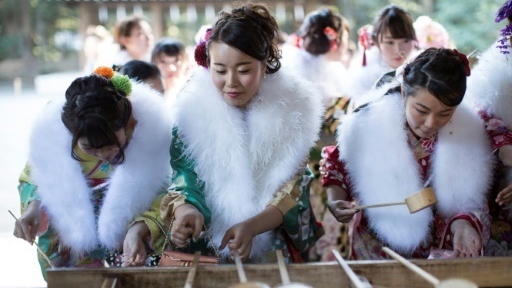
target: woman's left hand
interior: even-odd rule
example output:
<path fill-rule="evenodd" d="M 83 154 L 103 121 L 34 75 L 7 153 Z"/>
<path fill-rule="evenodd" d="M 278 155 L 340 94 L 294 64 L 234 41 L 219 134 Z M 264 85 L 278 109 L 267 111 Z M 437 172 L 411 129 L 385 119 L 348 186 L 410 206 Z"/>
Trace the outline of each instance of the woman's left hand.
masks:
<path fill-rule="evenodd" d="M 123 267 L 130 266 L 143 266 L 147 257 L 147 252 L 145 247 L 144 240 L 150 238 L 150 234 L 148 226 L 141 220 L 130 227 L 126 235 L 123 245 Z"/>
<path fill-rule="evenodd" d="M 480 252 L 482 245 L 481 238 L 479 234 L 466 219 L 458 219 L 453 221 L 451 225 L 451 230 L 453 237 L 454 257 L 476 257 L 480 256 Z"/>
<path fill-rule="evenodd" d="M 233 250 L 237 250 L 242 260 L 245 261 L 249 259 L 252 247 L 252 242 L 254 235 L 253 231 L 250 224 L 246 221 L 236 224 L 227 230 L 222 240 L 219 250 L 223 249 L 227 246 L 231 252 L 231 256 L 234 257 L 232 253 Z"/>

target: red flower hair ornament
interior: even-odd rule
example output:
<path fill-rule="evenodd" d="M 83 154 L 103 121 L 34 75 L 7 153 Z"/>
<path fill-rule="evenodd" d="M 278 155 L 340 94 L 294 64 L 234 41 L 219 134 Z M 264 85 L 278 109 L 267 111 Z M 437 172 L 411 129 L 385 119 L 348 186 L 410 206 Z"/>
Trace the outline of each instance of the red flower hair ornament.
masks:
<path fill-rule="evenodd" d="M 212 29 L 207 29 L 203 41 L 202 39 L 196 47 L 194 52 L 194 56 L 195 60 L 198 65 L 203 67 L 208 68 L 207 57 L 207 49 L 206 44 L 211 34 Z"/>
<path fill-rule="evenodd" d="M 454 52 L 464 65 L 465 74 L 468 78 L 471 74 L 471 71 L 469 63 L 469 61 L 466 55 L 457 51 L 457 49 L 453 49 Z"/>

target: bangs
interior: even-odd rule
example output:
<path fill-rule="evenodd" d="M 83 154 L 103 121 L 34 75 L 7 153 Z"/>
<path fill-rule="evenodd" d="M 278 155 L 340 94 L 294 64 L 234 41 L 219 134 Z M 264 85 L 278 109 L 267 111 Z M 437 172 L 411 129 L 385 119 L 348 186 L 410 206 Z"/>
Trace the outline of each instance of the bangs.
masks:
<path fill-rule="evenodd" d="M 103 147 L 113 145 L 120 146 L 119 141 L 116 136 L 115 131 L 100 117 L 95 117 L 89 116 L 83 121 L 76 131 L 75 137 L 78 142 L 79 138 L 85 137 L 87 140 L 90 147 L 95 149 L 99 149 Z"/>
<path fill-rule="evenodd" d="M 381 26 L 381 30 L 386 26 L 392 38 L 400 39 L 404 39 L 415 40 L 416 38 L 415 31 L 411 23 L 400 17 L 396 16 L 395 17 L 391 17 L 384 21 L 382 28 Z M 383 38 L 385 31 L 381 31 L 380 30 L 380 41 Z"/>

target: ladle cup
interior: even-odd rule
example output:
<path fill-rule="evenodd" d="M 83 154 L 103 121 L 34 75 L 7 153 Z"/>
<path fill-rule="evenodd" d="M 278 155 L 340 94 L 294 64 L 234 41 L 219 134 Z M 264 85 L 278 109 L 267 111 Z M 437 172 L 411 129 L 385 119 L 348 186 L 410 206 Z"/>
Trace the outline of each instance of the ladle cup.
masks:
<path fill-rule="evenodd" d="M 478 286 L 474 283 L 468 280 L 460 278 L 451 278 L 443 280 L 438 279 L 432 275 L 401 256 L 392 250 L 387 247 L 383 247 L 382 250 L 390 256 L 426 280 L 432 284 L 437 288 L 477 288 Z"/>
<path fill-rule="evenodd" d="M 378 204 L 369 205 L 353 207 L 352 209 L 359 210 L 371 208 L 385 207 L 389 206 L 402 205 L 407 205 L 408 208 L 411 214 L 419 211 L 429 207 L 437 203 L 437 199 L 434 191 L 431 186 L 423 189 L 416 193 L 408 197 L 402 202 L 397 202 Z"/>

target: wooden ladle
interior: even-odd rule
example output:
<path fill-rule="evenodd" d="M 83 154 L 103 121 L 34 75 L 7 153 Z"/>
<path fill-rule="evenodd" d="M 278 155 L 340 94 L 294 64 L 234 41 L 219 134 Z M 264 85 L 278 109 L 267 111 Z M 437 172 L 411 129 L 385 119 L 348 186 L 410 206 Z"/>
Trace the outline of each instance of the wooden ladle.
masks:
<path fill-rule="evenodd" d="M 364 283 L 355 273 L 349 266 L 337 250 L 333 249 L 332 252 L 334 255 L 336 259 L 347 275 L 351 281 L 353 285 L 357 288 L 366 288 L 373 287 L 368 283 Z"/>
<path fill-rule="evenodd" d="M 350 209 L 361 210 L 371 208 L 385 207 L 389 206 L 400 205 L 407 205 L 408 208 L 411 214 L 419 211 L 429 207 L 437 203 L 437 199 L 434 191 L 431 186 L 421 190 L 413 195 L 406 198 L 405 201 L 399 202 L 387 203 L 370 205 L 360 206 L 355 207 Z"/>
<path fill-rule="evenodd" d="M 240 282 L 236 284 L 230 286 L 230 288 L 270 288 L 270 286 L 264 283 L 258 282 L 248 282 L 245 273 L 243 269 L 243 265 L 239 254 L 236 250 L 233 250 L 237 270 Z"/>
<path fill-rule="evenodd" d="M 432 284 L 437 288 L 477 288 L 478 286 L 474 283 L 468 280 L 460 278 L 452 278 L 444 280 L 439 280 L 429 273 L 425 271 L 406 259 L 387 247 L 383 247 L 382 250 L 390 256 Z"/>
<path fill-rule="evenodd" d="M 276 250 L 276 254 L 277 256 L 279 269 L 282 283 L 275 286 L 273 287 L 276 288 L 313 288 L 313 287 L 307 284 L 302 283 L 298 282 L 290 282 L 290 279 L 287 271 L 282 252 L 281 250 Z"/>
<path fill-rule="evenodd" d="M 196 251 L 192 262 L 191 267 L 187 276 L 186 282 L 184 286 L 184 288 L 192 288 L 196 273 L 200 255 L 200 251 Z"/>

